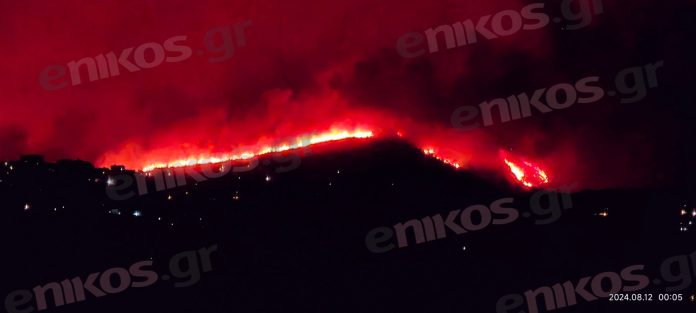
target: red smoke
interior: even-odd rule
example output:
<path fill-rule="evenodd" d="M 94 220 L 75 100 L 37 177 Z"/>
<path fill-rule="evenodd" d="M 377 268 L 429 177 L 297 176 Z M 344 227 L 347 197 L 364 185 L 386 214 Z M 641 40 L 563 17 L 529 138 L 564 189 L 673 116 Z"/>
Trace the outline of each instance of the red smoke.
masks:
<path fill-rule="evenodd" d="M 377 136 L 398 132 L 420 149 L 435 149 L 438 156 L 466 168 L 501 169 L 498 149 L 513 147 L 544 162 L 567 181 L 583 180 L 572 168 L 581 149 L 575 143 L 585 142 L 581 135 L 565 128 L 566 137 L 560 140 L 557 133 L 544 131 L 530 120 L 465 132 L 452 128 L 449 116 L 457 106 L 474 104 L 517 91 L 499 80 L 523 70 L 523 81 L 540 81 L 533 86 L 545 86 L 544 81 L 565 79 L 547 60 L 553 55 L 551 28 L 530 31 L 412 59 L 401 58 L 394 47 L 402 34 L 511 9 L 520 10 L 527 2 L 517 0 L 471 1 L 291 1 L 166 1 L 71 1 L 7 1 L 0 3 L 0 32 L 5 43 L 0 51 L 1 98 L 0 109 L 0 158 L 15 158 L 24 153 L 44 153 L 48 159 L 81 158 L 102 166 L 121 163 L 136 169 L 155 163 L 240 152 L 250 148 L 282 145 L 303 136 L 334 130 L 370 129 Z M 185 34 L 194 54 L 190 59 L 133 72 L 121 71 L 120 75 L 52 91 L 43 90 L 37 77 L 48 66 L 122 50 L 151 42 L 162 43 L 169 38 Z M 249 19 L 245 46 L 236 45 L 231 59 L 215 63 L 208 62 L 209 55 L 199 55 L 206 32 L 216 27 L 236 24 Z M 556 120 L 569 117 L 554 113 L 541 117 Z M 599 186 L 587 178 L 585 186 Z M 618 178 L 607 185 L 624 183 Z"/>

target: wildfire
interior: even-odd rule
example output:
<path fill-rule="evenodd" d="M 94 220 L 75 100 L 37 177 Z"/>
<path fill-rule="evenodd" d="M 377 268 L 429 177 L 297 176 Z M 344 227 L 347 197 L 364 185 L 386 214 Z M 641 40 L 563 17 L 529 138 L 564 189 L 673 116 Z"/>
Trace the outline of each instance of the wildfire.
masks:
<path fill-rule="evenodd" d="M 531 162 L 514 157 L 502 150 L 500 152 L 502 161 L 506 164 L 514 178 L 514 181 L 528 188 L 532 188 L 547 184 L 549 181 L 549 177 L 545 170 Z M 427 147 L 422 149 L 423 153 L 436 159 L 457 169 L 462 168 L 462 163 L 449 158 L 444 157 L 437 152 L 435 148 Z"/>
<path fill-rule="evenodd" d="M 516 180 L 524 186 L 529 188 L 538 187 L 546 184 L 549 182 L 549 178 L 546 172 L 538 166 L 528 161 L 516 158 L 501 150 L 501 157 L 506 165 L 509 167 L 510 171 Z"/>
<path fill-rule="evenodd" d="M 143 172 L 150 172 L 156 169 L 167 168 L 172 168 L 221 163 L 231 161 L 243 161 L 259 157 L 267 154 L 299 149 L 322 143 L 352 139 L 364 139 L 376 137 L 373 129 L 366 127 L 347 128 L 335 126 L 326 131 L 299 136 L 283 141 L 274 141 L 279 144 L 260 141 L 256 145 L 229 153 L 219 153 L 207 151 L 191 151 L 189 147 L 176 151 L 162 150 L 156 153 L 150 153 L 150 157 L 142 157 L 140 161 L 133 162 L 141 164 Z M 535 188 L 549 183 L 549 176 L 542 168 L 529 161 L 516 157 L 505 151 L 500 150 L 501 162 L 506 165 L 512 175 L 510 179 L 528 188 Z M 465 168 L 470 162 L 469 156 L 452 149 L 441 151 L 430 144 L 421 149 L 424 154 L 456 169 Z M 397 136 L 401 137 L 405 135 L 402 131 L 397 131 Z"/>
<path fill-rule="evenodd" d="M 343 129 L 333 129 L 318 134 L 299 136 L 291 141 L 273 146 L 261 146 L 256 149 L 250 150 L 235 154 L 211 155 L 205 155 L 176 160 L 168 162 L 157 162 L 143 167 L 142 171 L 145 172 L 160 168 L 170 168 L 219 163 L 228 161 L 243 160 L 251 159 L 257 157 L 270 153 L 284 152 L 290 150 L 302 148 L 315 144 L 346 139 L 357 138 L 370 138 L 374 136 L 373 131 L 359 128 L 351 131 Z"/>
<path fill-rule="evenodd" d="M 460 163 L 455 161 L 451 159 L 442 157 L 437 154 L 436 155 L 435 149 L 431 148 L 426 148 L 422 150 L 425 154 L 431 156 L 436 159 L 455 168 L 459 169 L 462 165 Z"/>

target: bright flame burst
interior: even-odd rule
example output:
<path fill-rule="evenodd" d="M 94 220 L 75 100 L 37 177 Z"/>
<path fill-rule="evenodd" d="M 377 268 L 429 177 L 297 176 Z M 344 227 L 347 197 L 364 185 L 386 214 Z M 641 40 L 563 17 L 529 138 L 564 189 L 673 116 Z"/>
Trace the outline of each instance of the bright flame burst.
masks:
<path fill-rule="evenodd" d="M 436 155 L 435 149 L 431 148 L 426 148 L 422 150 L 425 154 L 431 156 L 436 159 L 455 168 L 459 169 L 459 168 L 463 166 L 458 162 L 454 161 L 454 160 L 442 157 L 437 154 Z"/>
<path fill-rule="evenodd" d="M 514 157 L 502 150 L 500 152 L 501 158 L 509 169 L 515 181 L 525 187 L 530 188 L 538 187 L 547 184 L 549 181 L 549 177 L 545 170 L 531 162 Z M 462 163 L 442 156 L 433 148 L 428 147 L 423 149 L 422 148 L 423 153 L 453 167 L 458 169 L 462 167 Z"/>
<path fill-rule="evenodd" d="M 246 151 L 236 154 L 226 154 L 214 156 L 212 155 L 206 155 L 175 160 L 166 163 L 162 162 L 154 163 L 144 167 L 141 171 L 146 172 L 161 168 L 171 168 L 207 164 L 212 164 L 230 161 L 251 159 L 265 154 L 281 152 L 306 147 L 315 144 L 353 138 L 370 138 L 374 136 L 372 130 L 356 129 L 352 131 L 337 129 L 333 129 L 322 133 L 295 137 L 294 143 L 284 143 L 274 146 L 262 146 L 257 149 Z"/>
<path fill-rule="evenodd" d="M 510 170 L 515 179 L 524 186 L 529 188 L 538 187 L 546 184 L 549 182 L 549 178 L 546 172 L 538 166 L 528 161 L 513 157 L 501 150 L 501 157 Z"/>

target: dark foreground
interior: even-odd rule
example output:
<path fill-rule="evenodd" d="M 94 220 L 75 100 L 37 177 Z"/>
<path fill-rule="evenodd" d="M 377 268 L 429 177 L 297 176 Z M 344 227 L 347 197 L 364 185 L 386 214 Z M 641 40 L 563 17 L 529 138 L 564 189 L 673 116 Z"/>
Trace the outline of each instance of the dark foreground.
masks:
<path fill-rule="evenodd" d="M 107 179 L 121 173 L 92 168 L 79 162 L 52 164 L 13 161 L 13 170 L 4 165 L 0 184 L 3 260 L 1 291 L 7 312 L 28 312 L 40 304 L 33 289 L 44 290 L 47 312 L 534 312 L 527 302 L 534 297 L 542 313 L 548 304 L 559 312 L 695 312 L 696 304 L 690 297 L 696 293 L 696 248 L 692 212 L 696 202 L 673 190 L 617 190 L 587 191 L 568 195 L 519 190 L 496 178 L 483 180 L 464 171 L 455 171 L 401 143 L 388 141 L 361 145 L 358 149 L 303 156 L 300 164 L 286 156 L 264 159 L 253 168 L 195 184 L 190 178 L 186 186 L 156 192 L 151 179 L 148 194 L 115 201 L 107 196 Z M 467 230 L 458 217 L 441 235 L 432 216 L 447 218 L 452 211 L 465 209 L 479 204 Z M 609 293 L 622 293 L 637 301 L 609 301 Z M 400 222 L 403 226 L 407 247 L 396 247 Z M 492 210 L 490 222 L 484 216 L 498 199 L 507 210 Z M 386 234 L 369 232 L 384 225 L 394 231 L 390 240 Z M 415 243 L 421 229 L 425 241 Z"/>

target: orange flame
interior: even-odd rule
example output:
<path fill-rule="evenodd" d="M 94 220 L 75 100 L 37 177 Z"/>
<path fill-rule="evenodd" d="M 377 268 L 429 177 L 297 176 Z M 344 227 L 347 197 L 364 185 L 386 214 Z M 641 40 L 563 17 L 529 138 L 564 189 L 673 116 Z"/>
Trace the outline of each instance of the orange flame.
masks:
<path fill-rule="evenodd" d="M 220 163 L 230 161 L 247 160 L 268 154 L 303 148 L 317 144 L 348 139 L 362 139 L 375 137 L 374 131 L 365 127 L 357 127 L 351 130 L 343 127 L 333 127 L 329 130 L 317 134 L 298 136 L 293 139 L 274 145 L 260 143 L 240 152 L 225 153 L 201 152 L 196 154 L 189 152 L 189 157 L 177 158 L 170 150 L 161 151 L 165 153 L 152 153 L 151 156 L 156 155 L 153 159 L 146 157 L 133 163 L 147 164 L 141 168 L 144 173 L 163 168 L 171 168 Z M 500 152 L 502 161 L 507 165 L 515 181 L 528 188 L 538 187 L 549 182 L 549 177 L 543 169 L 531 162 L 514 157 L 502 150 Z M 451 152 L 446 153 L 437 150 L 431 146 L 427 146 L 421 150 L 426 155 L 432 157 L 456 169 L 464 168 L 469 162 L 467 157 Z M 397 136 L 402 137 L 404 132 L 398 131 Z M 457 155 L 455 159 L 451 157 Z"/>
<path fill-rule="evenodd" d="M 514 181 L 525 187 L 530 188 L 538 187 L 547 184 L 549 181 L 549 177 L 545 170 L 529 161 L 516 158 L 501 150 L 500 152 L 502 160 L 506 164 L 514 178 Z M 443 156 L 433 147 L 428 146 L 422 149 L 423 153 L 436 159 L 457 169 L 461 168 L 463 163 Z"/>
<path fill-rule="evenodd" d="M 549 178 L 545 170 L 534 164 L 528 161 L 520 159 L 518 160 L 501 150 L 501 156 L 505 164 L 509 167 L 510 171 L 516 180 L 525 187 L 532 188 L 547 184 L 549 182 Z"/>
<path fill-rule="evenodd" d="M 426 148 L 422 150 L 425 154 L 431 156 L 436 159 L 440 161 L 457 169 L 461 168 L 462 167 L 461 163 L 448 158 L 443 157 L 437 154 L 434 148 Z"/>
<path fill-rule="evenodd" d="M 374 131 L 358 128 L 351 131 L 343 129 L 332 129 L 319 134 L 311 135 L 299 136 L 295 138 L 294 143 L 284 143 L 274 146 L 265 145 L 255 149 L 235 154 L 209 155 L 201 155 L 197 157 L 193 156 L 186 158 L 165 162 L 155 162 L 149 165 L 143 167 L 142 171 L 145 172 L 160 168 L 171 168 L 207 164 L 221 163 L 221 162 L 250 159 L 271 153 L 282 152 L 290 150 L 302 148 L 315 144 L 353 138 L 370 138 L 374 136 Z"/>

